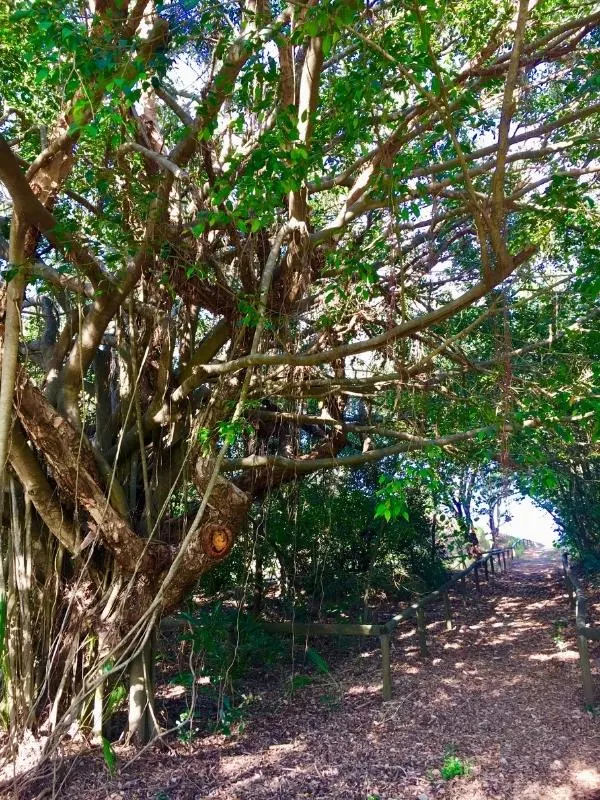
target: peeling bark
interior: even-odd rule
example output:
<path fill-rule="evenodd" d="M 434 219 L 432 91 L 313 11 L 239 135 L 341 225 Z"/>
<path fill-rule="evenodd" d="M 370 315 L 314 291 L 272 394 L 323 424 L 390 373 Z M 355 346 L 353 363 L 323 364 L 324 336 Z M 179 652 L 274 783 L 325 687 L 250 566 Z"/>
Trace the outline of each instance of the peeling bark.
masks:
<path fill-rule="evenodd" d="M 85 440 L 48 402 L 23 374 L 21 374 L 16 399 L 16 411 L 30 439 L 52 470 L 53 478 L 64 493 L 82 506 L 89 516 L 93 533 L 114 556 L 117 563 L 123 571 L 130 574 L 138 570 L 147 574 L 156 574 L 171 561 L 171 552 L 169 548 L 146 541 L 138 536 L 110 504 L 104 493 L 91 449 L 84 445 Z"/>

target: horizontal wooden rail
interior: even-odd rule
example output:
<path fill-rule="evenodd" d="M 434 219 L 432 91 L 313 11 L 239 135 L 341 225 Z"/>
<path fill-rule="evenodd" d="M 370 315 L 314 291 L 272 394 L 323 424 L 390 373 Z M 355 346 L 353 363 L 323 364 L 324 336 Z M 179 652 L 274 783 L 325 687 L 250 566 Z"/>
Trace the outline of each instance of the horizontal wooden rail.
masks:
<path fill-rule="evenodd" d="M 261 627 L 270 632 L 274 632 L 304 635 L 339 635 L 362 636 L 379 636 L 386 631 L 384 629 L 385 626 L 374 624 L 332 623 L 302 623 L 293 621 L 287 621 L 283 622 L 263 622 Z"/>
<path fill-rule="evenodd" d="M 563 553 L 562 560 L 564 576 L 570 603 L 575 608 L 575 623 L 584 698 L 586 705 L 593 705 L 595 700 L 595 692 L 593 684 L 589 652 L 588 640 L 600 641 L 600 627 L 592 627 L 587 624 L 587 603 L 584 590 L 580 582 L 572 571 L 567 552 Z"/>
<path fill-rule="evenodd" d="M 383 689 L 383 700 L 391 700 L 392 694 L 390 640 L 394 631 L 402 621 L 416 618 L 416 628 L 420 655 L 427 656 L 427 639 L 425 611 L 426 607 L 440 600 L 444 601 L 446 624 L 448 630 L 452 629 L 452 615 L 448 592 L 460 583 L 463 597 L 466 589 L 466 576 L 473 574 L 477 591 L 481 592 L 479 569 L 484 570 L 486 580 L 495 575 L 496 569 L 500 572 L 508 569 L 507 557 L 510 562 L 515 556 L 515 545 L 509 547 L 493 549 L 484 554 L 466 568 L 452 577 L 438 589 L 422 597 L 382 625 L 371 624 L 335 623 L 304 623 L 292 621 L 278 622 L 263 622 L 261 627 L 270 632 L 298 635 L 351 636 L 379 636 L 382 651 Z M 496 567 L 494 559 L 498 562 Z"/>
<path fill-rule="evenodd" d="M 262 622 L 263 629 L 270 632 L 303 636 L 379 636 L 382 655 L 383 690 L 383 700 L 390 700 L 392 696 L 391 661 L 391 636 L 401 622 L 415 618 L 417 638 L 420 655 L 424 657 L 428 654 L 425 608 L 438 601 L 443 601 L 447 631 L 452 629 L 452 609 L 448 593 L 460 583 L 460 591 L 464 600 L 466 591 L 466 576 L 473 574 L 476 591 L 481 594 L 480 568 L 484 571 L 485 580 L 489 582 L 497 572 L 508 569 L 507 556 L 510 562 L 515 556 L 515 543 L 509 547 L 491 550 L 484 554 L 465 569 L 457 573 L 436 590 L 425 595 L 383 624 L 326 623 L 286 621 L 282 622 Z M 181 629 L 189 623 L 182 617 L 168 617 L 161 620 L 160 628 L 164 632 Z M 587 629 L 589 638 L 600 638 L 600 629 Z M 499 562 L 495 567 L 494 558 Z"/>
<path fill-rule="evenodd" d="M 401 622 L 412 617 L 416 616 L 418 608 L 425 607 L 439 600 L 444 599 L 444 595 L 452 588 L 465 579 L 469 574 L 473 573 L 477 575 L 476 584 L 479 582 L 478 575 L 479 568 L 485 568 L 490 560 L 493 564 L 493 557 L 500 557 L 504 554 L 508 553 L 510 558 L 514 558 L 514 546 L 505 548 L 492 550 L 484 554 L 465 569 L 455 575 L 445 583 L 438 589 L 426 595 L 401 612 L 390 619 L 385 625 L 386 630 L 391 633 Z M 487 578 L 487 570 L 485 570 Z"/>

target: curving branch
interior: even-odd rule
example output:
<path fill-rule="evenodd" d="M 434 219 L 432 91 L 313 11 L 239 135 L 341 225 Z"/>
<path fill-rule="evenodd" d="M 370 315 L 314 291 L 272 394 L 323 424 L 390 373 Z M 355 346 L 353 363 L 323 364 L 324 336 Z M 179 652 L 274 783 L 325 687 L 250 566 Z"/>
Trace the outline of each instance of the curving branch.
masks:
<path fill-rule="evenodd" d="M 234 373 L 250 366 L 285 365 L 292 366 L 314 366 L 331 362 L 351 356 L 375 350 L 397 339 L 423 330 L 451 317 L 483 297 L 493 288 L 499 285 L 520 265 L 533 255 L 537 248 L 532 245 L 513 257 L 508 265 L 493 272 L 489 281 L 482 281 L 460 296 L 437 309 L 395 326 L 381 334 L 362 341 L 350 343 L 312 354 L 248 355 L 232 361 L 219 364 L 208 364 L 198 368 L 197 374 L 184 381 L 172 394 L 172 401 L 178 403 L 208 377 Z"/>
<path fill-rule="evenodd" d="M 471 440 L 477 437 L 542 427 L 555 422 L 579 423 L 594 419 L 595 412 L 588 412 L 584 414 L 547 420 L 537 419 L 530 419 L 517 423 L 484 426 L 466 431 L 431 438 L 402 434 L 407 440 L 399 444 L 347 456 L 324 458 L 315 458 L 310 454 L 297 458 L 288 458 L 280 455 L 266 456 L 254 455 L 246 457 L 225 459 L 222 472 L 230 473 L 245 470 L 268 469 L 277 469 L 279 474 L 299 476 L 326 469 L 356 467 L 408 452 L 433 447 L 445 447 Z"/>

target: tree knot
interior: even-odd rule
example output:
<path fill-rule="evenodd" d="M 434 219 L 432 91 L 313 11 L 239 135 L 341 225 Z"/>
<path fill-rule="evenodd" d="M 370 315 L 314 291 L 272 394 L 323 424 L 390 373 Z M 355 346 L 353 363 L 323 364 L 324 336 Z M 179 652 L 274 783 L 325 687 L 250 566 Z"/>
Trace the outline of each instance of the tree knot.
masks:
<path fill-rule="evenodd" d="M 233 534 L 230 528 L 220 523 L 209 523 L 204 528 L 202 535 L 202 548 L 206 555 L 212 559 L 217 560 L 222 559 L 227 556 L 233 545 Z"/>

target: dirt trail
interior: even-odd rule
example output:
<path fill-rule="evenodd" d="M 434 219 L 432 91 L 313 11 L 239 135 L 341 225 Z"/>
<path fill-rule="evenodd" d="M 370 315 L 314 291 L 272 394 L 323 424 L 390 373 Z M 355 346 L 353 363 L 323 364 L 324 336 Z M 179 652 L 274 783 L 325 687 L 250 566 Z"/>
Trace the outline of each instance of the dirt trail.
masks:
<path fill-rule="evenodd" d="M 274 692 L 265 692 L 243 734 L 233 739 L 215 736 L 193 742 L 188 749 L 180 744 L 172 753 L 150 751 L 108 780 L 100 756 L 77 759 L 58 796 L 65 800 L 136 799 L 173 800 L 288 800 L 304 798 L 322 800 L 600 800 L 600 718 L 583 710 L 573 628 L 556 553 L 531 551 L 513 564 L 510 570 L 463 609 L 460 599 L 454 599 L 456 629 L 447 633 L 441 619 L 429 622 L 430 658 L 419 659 L 413 628 L 400 628 L 393 644 L 393 702 L 381 704 L 380 653 L 375 649 L 351 660 L 344 670 L 336 670 L 333 686 L 310 685 L 291 701 Z M 445 782 L 438 773 L 448 747 L 470 765 L 470 776 Z M 592 659 L 600 664 L 600 651 L 592 649 Z M 126 761 L 128 753 L 121 750 L 118 757 Z"/>

